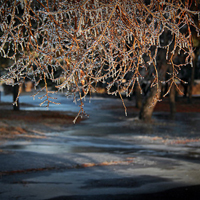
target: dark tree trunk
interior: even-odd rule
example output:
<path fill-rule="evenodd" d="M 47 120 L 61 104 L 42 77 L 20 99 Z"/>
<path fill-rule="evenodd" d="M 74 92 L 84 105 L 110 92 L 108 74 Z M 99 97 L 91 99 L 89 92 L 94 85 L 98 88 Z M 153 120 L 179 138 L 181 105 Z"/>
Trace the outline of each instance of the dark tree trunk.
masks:
<path fill-rule="evenodd" d="M 193 61 L 193 66 L 191 70 L 193 70 L 191 72 L 191 76 L 189 84 L 189 87 L 188 90 L 189 88 L 188 93 L 188 103 L 192 103 L 192 93 L 194 82 L 194 78 L 196 63 L 196 57 Z"/>
<path fill-rule="evenodd" d="M 144 103 L 142 107 L 139 115 L 139 119 L 140 119 L 146 122 L 150 122 L 151 120 L 152 114 L 155 106 L 157 102 L 156 99 L 157 99 L 157 95 L 161 95 L 159 94 L 160 92 L 160 87 L 158 92 L 157 87 L 152 87 L 154 88 L 151 88 L 147 97 L 146 98 Z"/>
<path fill-rule="evenodd" d="M 169 95 L 170 112 L 171 118 L 174 118 L 174 116 L 176 112 L 176 87 L 174 83 L 173 84 L 170 90 Z M 173 70 L 170 66 L 169 68 L 169 72 L 172 73 L 173 73 Z"/>
<path fill-rule="evenodd" d="M 144 104 L 143 104 L 139 114 L 139 119 L 140 119 L 146 122 L 150 122 L 152 117 L 153 111 L 156 105 L 158 98 L 160 98 L 161 92 L 161 84 L 159 81 L 158 85 L 158 89 L 157 86 L 155 86 L 150 89 L 149 93 L 146 98 Z M 166 76 L 166 71 L 168 70 L 169 66 L 169 65 L 166 60 L 166 50 L 162 49 L 161 48 L 158 54 L 160 54 L 156 56 L 159 57 L 157 64 L 158 68 L 158 76 L 160 79 L 161 80 L 165 80 Z M 165 30 L 163 37 L 164 40 L 167 45 L 168 43 L 168 36 L 169 32 Z"/>
<path fill-rule="evenodd" d="M 142 96 L 140 88 L 138 84 L 138 82 L 135 87 L 135 91 L 136 103 L 136 107 L 140 109 L 141 109 L 142 105 Z"/>
<path fill-rule="evenodd" d="M 176 112 L 176 89 L 174 84 L 171 88 L 169 95 L 170 110 L 171 117 L 174 118 L 174 116 Z"/>
<path fill-rule="evenodd" d="M 0 91 L 0 103 L 1 101 L 1 89 Z M 0 78 L 1 76 L 1 68 L 0 70 Z"/>
<path fill-rule="evenodd" d="M 13 102 L 15 102 L 16 100 L 17 99 L 17 102 L 18 103 L 13 105 L 13 110 L 15 111 L 19 111 L 20 107 L 19 106 L 19 98 L 18 100 L 17 98 L 18 96 L 19 89 L 19 85 L 17 84 L 15 84 L 13 88 Z"/>

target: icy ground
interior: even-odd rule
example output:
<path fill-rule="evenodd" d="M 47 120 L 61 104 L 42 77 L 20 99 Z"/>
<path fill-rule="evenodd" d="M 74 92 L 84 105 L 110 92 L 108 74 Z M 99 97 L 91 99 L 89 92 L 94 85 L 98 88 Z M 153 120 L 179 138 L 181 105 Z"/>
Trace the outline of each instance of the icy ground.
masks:
<path fill-rule="evenodd" d="M 187 187 L 197 185 L 197 191 L 200 190 L 200 113 L 177 113 L 174 120 L 170 119 L 168 113 L 154 113 L 154 122 L 149 124 L 144 124 L 137 120 L 137 113 L 127 111 L 129 116 L 125 117 L 121 100 L 110 98 L 93 98 L 90 104 L 88 98 L 85 103 L 85 110 L 91 116 L 79 124 L 69 126 L 65 131 L 46 133 L 46 138 L 40 139 L 27 139 L 9 140 L 5 142 L 0 142 L 0 149 L 2 150 L 0 154 L 0 200 L 32 200 L 57 198 L 64 199 L 99 199 L 106 200 L 105 195 L 110 195 L 108 199 L 121 199 L 120 194 L 128 199 L 132 199 L 137 194 L 144 195 L 148 193 L 154 193 L 174 188 L 186 186 Z M 71 99 L 67 99 L 61 95 L 57 101 L 63 103 L 58 106 L 50 106 L 50 110 L 67 110 L 78 113 L 79 107 L 73 103 Z M 24 95 L 20 98 L 20 102 L 30 103 L 36 107 L 27 107 L 23 109 L 45 109 L 38 106 L 39 102 L 37 98 L 34 102 L 29 96 Z M 2 101 L 12 101 L 11 96 L 2 96 Z M 121 109 L 108 109 L 113 105 L 121 105 Z M 195 197 L 189 199 L 200 199 L 199 193 L 197 192 Z M 126 100 L 127 105 L 133 103 Z"/>

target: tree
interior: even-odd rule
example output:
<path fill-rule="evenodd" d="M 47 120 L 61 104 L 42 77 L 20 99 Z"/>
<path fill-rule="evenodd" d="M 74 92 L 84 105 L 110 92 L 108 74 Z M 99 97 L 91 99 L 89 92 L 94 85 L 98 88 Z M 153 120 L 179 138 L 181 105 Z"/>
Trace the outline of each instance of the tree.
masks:
<path fill-rule="evenodd" d="M 19 98 L 17 98 L 18 96 L 19 90 L 21 90 L 21 86 L 20 88 L 18 84 L 15 84 L 13 88 L 10 86 L 5 87 L 5 83 L 3 86 L 4 87 L 4 91 L 6 90 L 5 94 L 12 93 L 13 97 L 13 102 L 15 102 L 16 98 L 18 99 L 17 100 L 15 104 L 13 106 L 13 110 L 18 111 L 20 107 L 19 100 Z M 12 60 L 3 58 L 4 57 L 0 57 L 0 76 L 5 73 L 6 73 L 5 67 L 6 68 L 8 66 L 12 65 L 13 61 L 12 63 Z M 1 97 L 1 90 L 0 92 L 0 99 Z M 14 81 L 16 81 L 15 79 Z M 1 98 L 0 100 L 1 102 Z"/>
<path fill-rule="evenodd" d="M 196 15 L 200 16 L 198 4 L 197 0 L 187 0 L 183 1 L 179 0 L 33 0 L 0 0 L 0 26 L 1 30 L 0 43 L 0 51 L 2 56 L 13 60 L 14 64 L 10 66 L 6 75 L 2 77 L 3 81 L 8 83 L 11 79 L 13 85 L 20 84 L 27 78 L 32 79 L 36 88 L 42 81 L 44 84 L 40 91 L 45 90 L 46 94 L 44 95 L 42 104 L 46 103 L 47 107 L 50 103 L 55 103 L 51 96 L 56 91 L 49 91 L 47 81 L 48 80 L 57 84 L 56 89 L 66 91 L 66 95 L 73 95 L 74 100 L 80 100 L 80 109 L 78 116 L 84 114 L 82 99 L 92 90 L 95 89 L 95 85 L 111 78 L 107 86 L 107 94 L 118 95 L 122 98 L 122 91 L 129 97 L 134 88 L 135 82 L 139 86 L 141 81 L 147 74 L 151 76 L 151 87 L 155 94 L 153 97 L 154 104 L 160 99 L 160 84 L 164 81 L 169 83 L 170 88 L 175 85 L 178 78 L 178 72 L 186 65 L 192 65 L 193 53 L 191 27 L 199 34 L 200 30 L 193 17 Z M 167 66 L 171 68 L 168 80 L 163 79 L 163 75 L 167 70 L 157 64 L 157 58 L 161 49 L 164 54 L 164 59 Z M 177 64 L 174 62 L 174 58 L 177 53 L 185 53 L 185 59 L 183 63 Z M 170 34 L 166 44 L 161 41 L 167 31 Z M 61 71 L 58 77 L 53 76 L 57 70 Z M 191 10 L 191 6 L 196 9 Z M 4 46 L 8 46 L 7 50 Z"/>

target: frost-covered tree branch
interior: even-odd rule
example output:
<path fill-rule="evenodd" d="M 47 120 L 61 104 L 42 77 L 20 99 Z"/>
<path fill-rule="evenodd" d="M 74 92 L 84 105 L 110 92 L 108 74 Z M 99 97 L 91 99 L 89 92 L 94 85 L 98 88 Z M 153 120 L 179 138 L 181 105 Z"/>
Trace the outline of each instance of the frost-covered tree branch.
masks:
<path fill-rule="evenodd" d="M 200 14 L 198 7 L 198 2 L 194 0 L 147 0 L 41 0 L 0 0 L 0 52 L 2 57 L 12 59 L 13 63 L 8 69 L 8 73 L 1 79 L 7 83 L 17 84 L 23 79 L 28 78 L 32 80 L 36 88 L 42 81 L 46 84 L 48 79 L 57 84 L 57 90 L 65 90 L 67 95 L 74 95 L 75 98 L 81 99 L 94 89 L 96 83 L 108 80 L 107 90 L 108 94 L 119 94 L 121 97 L 121 92 L 125 92 L 127 96 L 130 96 L 136 82 L 139 84 L 141 79 L 143 79 L 146 73 L 152 74 L 152 86 L 157 87 L 161 80 L 158 73 L 157 56 L 160 49 L 164 50 L 166 60 L 173 69 L 168 81 L 173 84 L 178 77 L 177 76 L 182 67 L 192 63 L 193 56 L 192 37 L 192 33 L 191 29 L 195 30 L 198 36 L 200 32 L 199 26 Z M 175 55 L 184 53 L 185 57 L 184 62 L 178 64 L 174 62 Z M 46 93 L 44 102 L 50 103 L 49 96 L 50 93 L 45 86 Z M 167 41 L 163 39 L 165 32 L 170 32 Z M 59 76 L 55 76 L 55 71 L 60 71 Z M 113 89 L 116 84 L 118 89 Z M 76 93 L 81 94 L 77 97 Z M 16 83 L 12 80 L 18 80 Z"/>

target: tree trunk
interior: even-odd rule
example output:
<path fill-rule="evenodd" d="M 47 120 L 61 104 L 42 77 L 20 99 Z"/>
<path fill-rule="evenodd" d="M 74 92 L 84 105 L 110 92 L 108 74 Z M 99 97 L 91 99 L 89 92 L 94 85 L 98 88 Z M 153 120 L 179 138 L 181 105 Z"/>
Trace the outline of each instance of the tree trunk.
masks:
<path fill-rule="evenodd" d="M 173 119 L 176 112 L 176 89 L 174 84 L 171 88 L 169 95 L 170 110 L 170 114 Z"/>
<path fill-rule="evenodd" d="M 0 91 L 0 103 L 1 101 L 1 89 Z M 1 68 L 0 70 L 0 78 L 1 76 Z"/>
<path fill-rule="evenodd" d="M 160 98 L 161 92 L 161 83 L 158 83 L 158 87 L 156 86 L 151 88 L 149 92 L 142 107 L 139 115 L 139 119 L 143 120 L 146 122 L 150 122 L 152 117 L 153 111 L 156 105 L 158 98 Z M 161 80 L 165 80 L 166 76 L 166 72 L 169 68 L 169 65 L 166 60 L 166 50 L 163 49 L 158 52 L 159 56 L 157 55 L 159 58 L 157 64 L 158 72 L 158 76 L 160 79 Z M 163 34 L 163 38 L 166 44 L 168 44 L 168 35 L 169 33 L 166 29 Z"/>
<path fill-rule="evenodd" d="M 154 87 L 150 89 L 149 94 L 146 98 L 144 103 L 142 107 L 139 115 L 139 119 L 140 119 L 146 122 L 150 122 L 151 120 L 152 114 L 155 106 L 157 102 L 156 99 L 157 99 L 157 95 L 161 95 L 157 93 L 160 93 L 160 87 L 159 85 L 159 90 L 158 92 L 157 87 Z"/>
<path fill-rule="evenodd" d="M 140 109 L 141 109 L 142 105 L 142 96 L 140 88 L 138 84 L 138 82 L 135 87 L 135 91 L 136 103 L 136 107 Z"/>
<path fill-rule="evenodd" d="M 188 92 L 188 103 L 192 103 L 192 93 L 194 82 L 194 78 L 196 63 L 196 58 L 197 57 L 193 58 L 193 68 L 192 66 L 191 76 L 189 84 L 189 88 L 187 89 L 189 89 Z"/>
<path fill-rule="evenodd" d="M 173 119 L 176 112 L 176 87 L 174 83 L 173 84 L 170 90 L 169 95 L 170 112 L 171 119 L 172 117 Z M 173 73 L 173 70 L 170 66 L 169 68 L 169 72 L 172 73 Z"/>
<path fill-rule="evenodd" d="M 13 105 L 13 110 L 15 111 L 19 111 L 19 98 L 18 100 L 17 98 L 18 96 L 19 89 L 19 85 L 17 84 L 15 84 L 13 88 L 13 102 L 15 102 L 16 100 L 17 99 L 17 102 L 18 103 Z"/>

